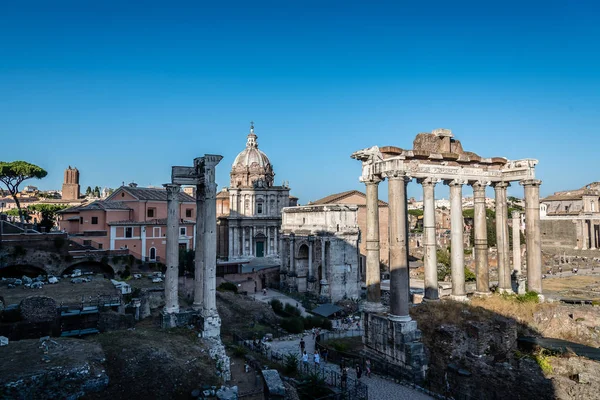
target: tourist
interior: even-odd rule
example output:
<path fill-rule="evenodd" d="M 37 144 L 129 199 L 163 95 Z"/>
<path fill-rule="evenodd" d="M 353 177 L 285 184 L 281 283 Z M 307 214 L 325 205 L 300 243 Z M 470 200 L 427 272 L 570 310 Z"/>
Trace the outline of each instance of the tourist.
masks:
<path fill-rule="evenodd" d="M 303 338 L 301 338 L 300 345 L 301 354 L 303 351 L 304 353 L 305 347 L 305 342 Z"/>
<path fill-rule="evenodd" d="M 365 372 L 366 376 L 370 378 L 371 374 L 371 363 L 370 359 L 366 359 L 365 364 Z"/>
<path fill-rule="evenodd" d="M 313 357 L 314 357 L 314 362 L 316 366 L 320 366 L 320 355 L 318 350 L 315 350 Z"/>
<path fill-rule="evenodd" d="M 316 332 L 314 326 L 311 331 L 312 331 L 312 335 L 314 341 L 316 334 Z"/>
<path fill-rule="evenodd" d="M 355 366 L 356 371 L 357 379 L 360 379 L 362 375 L 362 370 L 359 364 L 356 364 L 356 368 Z"/>
<path fill-rule="evenodd" d="M 267 290 L 265 287 L 263 290 L 263 295 L 266 296 L 267 294 Z"/>
<path fill-rule="evenodd" d="M 346 367 L 344 368 L 342 368 L 341 383 L 342 390 L 343 388 L 344 390 L 347 386 L 347 382 L 348 368 Z"/>
<path fill-rule="evenodd" d="M 324 362 L 325 363 L 327 363 L 328 359 L 328 352 L 327 348 L 323 348 L 322 350 L 322 354 Z"/>
<path fill-rule="evenodd" d="M 308 355 L 306 351 L 304 351 L 302 357 L 303 367 L 306 372 L 308 369 Z"/>

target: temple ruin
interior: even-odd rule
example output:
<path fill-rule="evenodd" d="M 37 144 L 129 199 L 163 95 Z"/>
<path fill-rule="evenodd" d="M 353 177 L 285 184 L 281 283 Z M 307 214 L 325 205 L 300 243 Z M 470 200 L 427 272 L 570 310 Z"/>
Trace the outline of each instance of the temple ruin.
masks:
<path fill-rule="evenodd" d="M 409 315 L 410 295 L 408 252 L 407 184 L 414 179 L 423 187 L 424 209 L 425 286 L 424 301 L 435 301 L 439 299 L 435 229 L 435 184 L 442 182 L 450 187 L 451 217 L 451 252 L 452 300 L 466 301 L 464 265 L 462 198 L 463 184 L 472 186 L 474 194 L 474 228 L 476 275 L 476 295 L 483 296 L 490 294 L 486 226 L 485 193 L 487 185 L 495 189 L 498 258 L 499 292 L 512 293 L 507 206 L 507 189 L 511 182 L 519 182 L 524 188 L 525 196 L 527 285 L 529 291 L 542 292 L 542 265 L 540 239 L 540 218 L 539 189 L 541 182 L 535 178 L 535 167 L 538 161 L 533 159 L 511 161 L 501 157 L 486 158 L 465 150 L 449 129 L 437 129 L 429 133 L 419 133 L 414 140 L 412 149 L 408 150 L 393 146 L 373 147 L 357 151 L 350 156 L 362 162 L 361 182 L 365 183 L 367 196 L 366 269 L 367 301 L 363 309 L 365 353 L 399 366 L 415 379 L 424 378 L 427 364 L 416 323 Z M 379 259 L 380 243 L 379 237 L 378 184 L 388 178 L 389 202 L 390 306 L 388 311 L 381 304 Z"/>

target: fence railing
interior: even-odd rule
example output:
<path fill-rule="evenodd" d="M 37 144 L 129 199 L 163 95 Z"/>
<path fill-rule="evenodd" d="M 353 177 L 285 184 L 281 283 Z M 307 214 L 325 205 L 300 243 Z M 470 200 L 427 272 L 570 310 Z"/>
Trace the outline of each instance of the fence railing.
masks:
<path fill-rule="evenodd" d="M 368 385 L 333 370 L 329 367 L 314 364 L 303 363 L 299 357 L 297 357 L 298 369 L 301 379 L 315 379 L 321 382 L 337 392 L 335 395 L 344 395 L 340 397 L 335 397 L 327 396 L 322 399 L 335 399 L 342 398 L 346 400 L 368 400 Z M 233 339 L 238 345 L 242 345 L 252 351 L 260 354 L 268 360 L 285 367 L 287 354 L 274 350 L 262 343 L 257 344 L 253 340 L 245 339 L 234 332 Z"/>
<path fill-rule="evenodd" d="M 328 361 L 340 363 L 344 360 L 360 360 L 361 356 L 357 353 L 353 353 L 336 350 L 331 346 L 326 345 L 325 343 L 330 340 L 352 337 L 362 337 L 364 331 L 355 329 L 353 330 L 346 330 L 322 333 L 316 338 L 315 344 L 318 350 L 322 353 L 326 350 Z"/>

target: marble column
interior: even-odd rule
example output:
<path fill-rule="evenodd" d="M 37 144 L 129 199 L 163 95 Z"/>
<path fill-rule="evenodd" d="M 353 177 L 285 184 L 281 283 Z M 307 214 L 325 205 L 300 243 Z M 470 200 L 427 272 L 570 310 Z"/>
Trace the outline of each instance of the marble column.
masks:
<path fill-rule="evenodd" d="M 327 279 L 327 274 L 326 251 L 326 239 L 324 235 L 321 239 L 321 265 L 320 284 L 321 288 L 320 291 L 320 295 L 324 297 L 329 297 L 329 287 Z"/>
<path fill-rule="evenodd" d="M 512 241 L 513 247 L 513 270 L 516 272 L 517 276 L 521 276 L 521 257 L 520 234 L 520 211 L 512 211 L 512 233 L 513 237 Z"/>
<path fill-rule="evenodd" d="M 204 227 L 205 219 L 205 185 L 204 183 L 196 185 L 196 230 L 195 245 L 194 268 L 194 299 L 192 307 L 193 309 L 198 311 L 202 310 L 204 298 L 204 254 L 205 248 L 203 244 L 204 242 L 205 231 Z"/>
<path fill-rule="evenodd" d="M 588 248 L 589 239 L 588 234 L 588 229 L 587 222 L 584 218 L 582 221 L 581 219 L 582 244 L 581 249 L 583 250 L 587 250 Z"/>
<path fill-rule="evenodd" d="M 274 254 L 277 255 L 278 255 L 278 241 L 280 240 L 278 232 L 278 228 L 276 227 L 275 226 L 274 233 L 275 237 L 274 238 Z"/>
<path fill-rule="evenodd" d="M 203 306 L 204 315 L 212 315 L 217 314 L 216 303 L 216 261 L 217 257 L 216 250 L 217 231 L 216 216 L 216 193 L 217 185 L 214 181 L 214 166 L 213 168 L 212 179 L 207 181 L 205 184 L 204 225 L 204 235 L 203 239 L 204 253 L 204 288 L 203 293 L 204 297 Z"/>
<path fill-rule="evenodd" d="M 265 255 L 270 255 L 271 251 L 271 228 L 267 226 L 265 228 L 267 232 L 267 241 L 265 251 Z"/>
<path fill-rule="evenodd" d="M 425 267 L 425 294 L 424 299 L 429 300 L 439 300 L 436 243 L 435 214 L 435 196 L 434 189 L 438 180 L 434 178 L 426 178 L 417 180 L 423 186 L 423 202 L 424 206 L 423 225 L 424 269 Z"/>
<path fill-rule="evenodd" d="M 312 236 L 309 236 L 308 239 L 309 244 L 308 257 L 308 273 L 309 277 L 313 277 L 313 279 L 315 275 L 313 269 L 313 240 L 314 240 Z"/>
<path fill-rule="evenodd" d="M 475 294 L 479 296 L 485 296 L 490 294 L 489 285 L 488 245 L 487 238 L 487 216 L 485 200 L 486 198 L 485 190 L 488 183 L 479 181 L 472 184 L 474 199 L 474 240 L 475 258 L 476 280 L 476 290 Z"/>
<path fill-rule="evenodd" d="M 389 233 L 389 253 L 390 275 L 390 312 L 389 319 L 396 321 L 410 321 L 409 309 L 410 305 L 409 262 L 408 239 L 408 219 L 406 186 L 410 180 L 403 172 L 392 171 L 386 175 L 388 181 L 389 217 L 388 215 Z"/>
<path fill-rule="evenodd" d="M 246 241 L 245 237 L 246 233 L 246 227 L 241 227 L 242 231 L 242 239 L 241 254 L 242 256 L 246 256 Z"/>
<path fill-rule="evenodd" d="M 541 180 L 529 179 L 520 182 L 524 186 L 525 200 L 526 234 L 526 243 L 527 283 L 529 291 L 534 291 L 541 295 L 542 292 L 542 263 L 541 244 L 540 219 L 539 188 L 541 184 Z"/>
<path fill-rule="evenodd" d="M 290 272 L 295 272 L 295 261 L 294 242 L 294 235 L 290 233 L 289 240 L 289 254 Z"/>
<path fill-rule="evenodd" d="M 251 226 L 250 229 L 249 234 L 250 232 L 249 243 L 249 253 L 248 251 L 249 256 L 253 256 L 255 255 L 254 246 L 254 237 L 255 233 L 254 230 L 254 226 Z"/>
<path fill-rule="evenodd" d="M 179 312 L 178 293 L 179 252 L 179 201 L 180 185 L 172 184 L 164 184 L 167 192 L 167 208 L 166 261 L 167 267 L 165 279 L 165 300 L 166 304 L 164 310 L 168 314 Z"/>
<path fill-rule="evenodd" d="M 507 201 L 507 188 L 510 184 L 506 182 L 495 182 L 493 185 L 495 190 L 496 214 L 496 238 L 497 250 L 498 272 L 498 291 L 501 293 L 513 293 L 512 289 L 510 265 L 508 228 Z"/>
<path fill-rule="evenodd" d="M 366 187 L 366 220 L 367 224 L 366 231 L 366 238 L 367 266 L 366 271 L 367 301 L 367 308 L 375 309 L 380 307 L 381 294 L 380 287 L 380 254 L 379 229 L 378 188 L 381 178 L 373 176 L 369 180 L 365 181 Z"/>
<path fill-rule="evenodd" d="M 462 211 L 462 188 L 463 182 L 459 180 L 453 180 L 446 183 L 450 186 L 451 218 L 451 266 L 452 288 L 452 299 L 459 301 L 465 301 L 466 299 L 464 264 L 464 223 Z"/>
<path fill-rule="evenodd" d="M 596 244 L 596 238 L 595 225 L 595 221 L 591 219 L 589 221 L 590 228 L 589 233 L 590 231 L 590 248 L 591 250 L 595 250 L 597 249 Z"/>
<path fill-rule="evenodd" d="M 233 256 L 233 242 L 234 232 L 233 234 L 234 229 L 233 227 L 229 227 L 228 244 L 228 256 L 230 260 Z"/>

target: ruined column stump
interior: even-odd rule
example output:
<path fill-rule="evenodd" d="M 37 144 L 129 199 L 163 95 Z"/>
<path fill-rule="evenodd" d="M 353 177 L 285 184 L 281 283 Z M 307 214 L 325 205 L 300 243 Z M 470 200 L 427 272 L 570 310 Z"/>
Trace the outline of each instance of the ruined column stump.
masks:
<path fill-rule="evenodd" d="M 386 363 L 396 370 L 395 375 L 418 384 L 424 380 L 426 375 L 428 362 L 423 344 L 421 340 L 422 334 L 417 327 L 417 322 L 413 320 L 407 321 L 398 321 L 390 320 L 387 315 L 377 313 L 363 312 L 363 321 L 364 329 L 363 342 L 365 346 L 363 353 L 364 357 L 371 358 L 372 360 Z"/>

